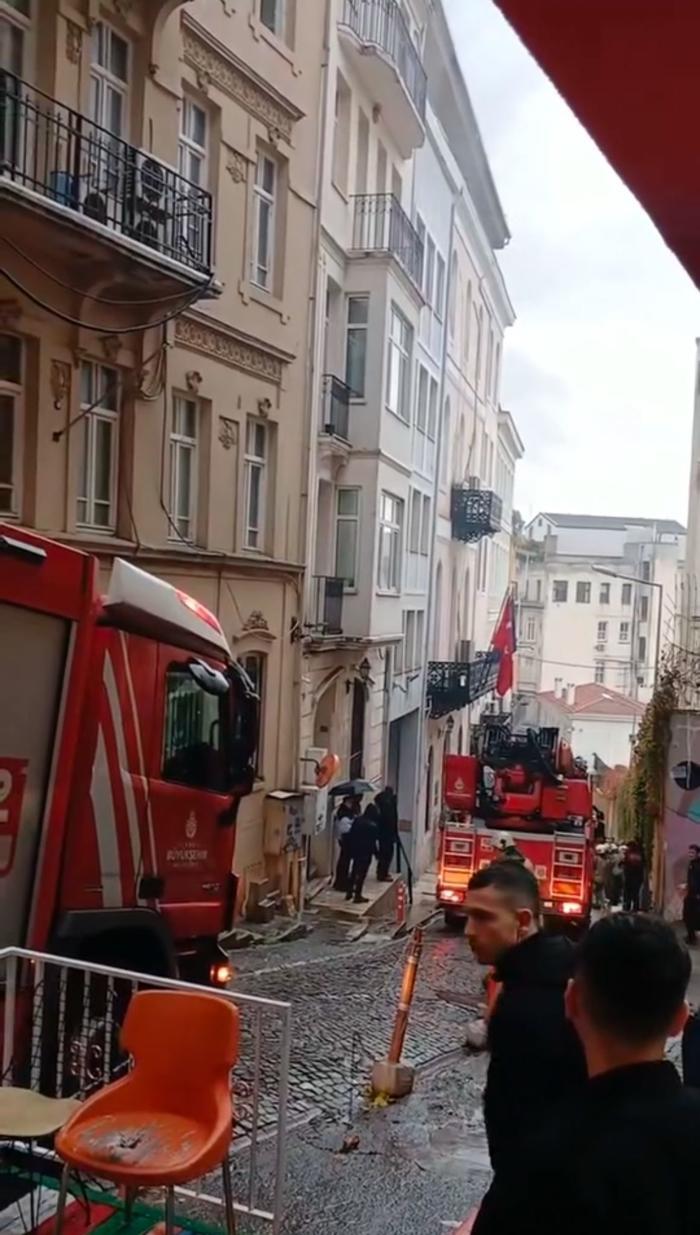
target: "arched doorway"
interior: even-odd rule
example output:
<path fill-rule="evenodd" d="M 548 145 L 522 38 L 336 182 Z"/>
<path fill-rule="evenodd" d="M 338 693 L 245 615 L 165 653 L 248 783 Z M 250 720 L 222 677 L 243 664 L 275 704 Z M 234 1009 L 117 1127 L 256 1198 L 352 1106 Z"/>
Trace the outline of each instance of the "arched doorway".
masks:
<path fill-rule="evenodd" d="M 366 697 L 364 684 L 360 680 L 355 679 L 353 686 L 349 767 L 349 775 L 350 779 L 362 777 L 364 773 L 364 748 Z"/>

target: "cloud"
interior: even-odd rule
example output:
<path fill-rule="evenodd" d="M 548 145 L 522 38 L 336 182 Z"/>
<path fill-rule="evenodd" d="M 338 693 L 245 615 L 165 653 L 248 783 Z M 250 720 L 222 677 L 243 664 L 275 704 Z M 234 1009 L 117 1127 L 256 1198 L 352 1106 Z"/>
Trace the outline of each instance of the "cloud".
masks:
<path fill-rule="evenodd" d="M 520 428 L 528 451 L 518 474 L 516 499 L 525 511 L 561 506 L 591 513 L 619 513 L 686 518 L 695 338 L 699 331 L 697 291 L 652 224 L 490 0 L 445 0 L 453 35 L 513 237 L 511 244 L 499 257 L 519 319 L 507 339 L 504 364 L 503 397 Z"/>

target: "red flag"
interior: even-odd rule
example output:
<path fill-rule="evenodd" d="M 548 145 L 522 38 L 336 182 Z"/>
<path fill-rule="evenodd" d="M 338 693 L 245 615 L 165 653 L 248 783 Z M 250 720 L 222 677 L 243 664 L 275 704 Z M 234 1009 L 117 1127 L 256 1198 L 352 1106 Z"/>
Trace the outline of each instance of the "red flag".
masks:
<path fill-rule="evenodd" d="M 513 688 L 514 676 L 513 656 L 516 650 L 515 619 L 515 609 L 513 596 L 511 592 L 506 598 L 503 606 L 498 624 L 492 637 L 491 648 L 501 653 L 496 691 L 501 697 Z"/>

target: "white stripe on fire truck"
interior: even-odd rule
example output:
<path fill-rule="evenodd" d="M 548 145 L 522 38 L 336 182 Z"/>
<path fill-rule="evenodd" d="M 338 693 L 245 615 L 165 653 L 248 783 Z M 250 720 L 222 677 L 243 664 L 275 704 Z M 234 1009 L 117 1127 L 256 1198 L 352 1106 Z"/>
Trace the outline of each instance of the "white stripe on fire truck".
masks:
<path fill-rule="evenodd" d="M 129 770 L 121 706 L 111 658 L 108 653 L 105 658 L 105 666 L 104 681 L 109 709 L 116 742 L 119 772 L 124 792 L 128 821 L 137 903 L 142 905 L 146 902 L 137 893 L 143 871 L 142 847 L 134 789 Z"/>
<path fill-rule="evenodd" d="M 118 907 L 122 906 L 121 873 L 117 839 L 116 822 L 103 728 L 99 726 L 93 767 L 90 796 L 92 801 L 100 865 L 103 904 L 105 908 Z"/>
<path fill-rule="evenodd" d="M 120 642 L 123 654 L 125 675 L 131 708 L 132 722 L 135 734 L 140 773 L 144 790 L 151 857 L 151 870 L 154 875 L 158 869 L 151 804 L 149 783 L 146 771 L 139 719 L 125 634 L 120 632 Z"/>

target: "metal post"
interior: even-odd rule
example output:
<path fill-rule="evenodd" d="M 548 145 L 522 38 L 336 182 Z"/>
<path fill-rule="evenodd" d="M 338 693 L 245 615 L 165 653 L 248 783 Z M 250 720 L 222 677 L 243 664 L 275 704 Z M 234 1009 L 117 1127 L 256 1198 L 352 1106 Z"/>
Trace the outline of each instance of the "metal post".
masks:
<path fill-rule="evenodd" d="M 400 1060 L 408 1024 L 408 1016 L 414 993 L 418 969 L 423 943 L 423 932 L 421 927 L 414 929 L 411 946 L 404 971 L 396 1016 L 391 1041 L 387 1058 L 390 1063 L 398 1063 Z"/>

